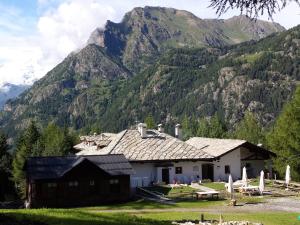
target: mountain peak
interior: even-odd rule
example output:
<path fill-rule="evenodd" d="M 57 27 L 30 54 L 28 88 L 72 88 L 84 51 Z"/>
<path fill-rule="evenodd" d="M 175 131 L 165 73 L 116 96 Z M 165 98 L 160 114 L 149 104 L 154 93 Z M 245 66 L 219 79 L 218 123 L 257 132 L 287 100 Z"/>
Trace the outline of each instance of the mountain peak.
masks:
<path fill-rule="evenodd" d="M 135 72 L 139 71 L 147 65 L 146 61 L 152 60 L 153 56 L 157 56 L 163 51 L 168 48 L 197 47 L 220 47 L 245 41 L 256 40 L 267 36 L 275 32 L 283 31 L 285 29 L 278 24 L 257 20 L 253 20 L 241 15 L 225 20 L 213 19 L 200 19 L 190 12 L 172 8 L 145 6 L 147 7 L 137 7 L 126 14 L 120 23 L 115 23 L 108 20 L 104 29 L 97 28 L 91 35 L 88 41 L 89 44 L 93 43 L 103 47 L 111 54 L 120 58 L 124 65 Z M 137 63 L 136 59 L 140 59 Z"/>

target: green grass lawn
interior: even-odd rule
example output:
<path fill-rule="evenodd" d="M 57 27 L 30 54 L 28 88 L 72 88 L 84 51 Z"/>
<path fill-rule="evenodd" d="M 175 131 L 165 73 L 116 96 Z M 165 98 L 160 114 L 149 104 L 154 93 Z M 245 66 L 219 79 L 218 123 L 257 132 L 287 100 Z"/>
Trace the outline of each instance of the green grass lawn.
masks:
<path fill-rule="evenodd" d="M 147 212 L 127 213 L 114 213 L 92 212 L 80 209 L 31 209 L 27 210 L 23 209 L 19 210 L 0 210 L 0 224 L 3 225 L 120 225 L 118 224 L 127 225 L 170 225 L 173 220 L 198 220 L 201 214 L 201 210 L 198 212 L 190 212 L 186 211 L 178 212 Z M 234 220 L 245 220 L 253 222 L 261 222 L 265 225 L 299 225 L 300 223 L 298 219 L 299 214 L 295 213 L 274 212 L 274 213 L 267 212 L 255 213 L 235 213 L 231 212 L 229 213 L 223 213 L 222 216 L 225 221 Z M 203 213 L 206 220 L 219 219 L 220 214 L 216 213 Z"/>
<path fill-rule="evenodd" d="M 218 191 L 225 191 L 225 183 L 221 182 L 210 182 L 208 183 L 201 183 L 201 185 L 206 187 L 214 189 Z"/>
<path fill-rule="evenodd" d="M 163 194 L 168 197 L 172 197 L 174 198 L 179 197 L 183 194 L 190 194 L 190 195 L 197 190 L 188 186 L 182 186 L 174 188 L 169 187 L 171 186 L 165 185 L 160 185 L 162 186 L 158 186 L 146 187 L 145 189 L 152 191 L 158 192 L 162 194 Z"/>
<path fill-rule="evenodd" d="M 88 212 L 81 210 L 55 209 L 32 209 L 28 210 L 0 210 L 0 224 L 3 225 L 121 225 L 144 225 L 148 224 L 152 225 L 167 225 L 172 224 L 168 221 L 158 221 L 153 219 L 137 217 L 133 215 L 116 213 L 96 213 Z"/>
<path fill-rule="evenodd" d="M 300 214 L 294 213 L 283 213 L 279 212 L 269 213 L 265 213 L 228 213 L 222 214 L 224 221 L 237 220 L 245 220 L 253 222 L 260 222 L 266 225 L 299 225 L 300 221 L 297 218 Z M 153 219 L 162 221 L 185 220 L 199 220 L 200 218 L 201 211 L 197 212 L 170 212 L 150 213 L 134 214 L 141 218 Z M 221 214 L 204 213 L 204 218 L 207 220 L 218 220 Z"/>
<path fill-rule="evenodd" d="M 121 210 L 146 209 L 162 209 L 181 208 L 200 208 L 227 204 L 226 200 L 221 199 L 219 200 L 209 200 L 211 199 L 203 200 L 192 200 L 177 201 L 173 204 L 164 204 L 156 202 L 141 199 L 139 200 L 133 201 L 125 203 L 109 205 L 92 207 L 87 207 L 79 208 L 77 209 L 84 210 Z"/>

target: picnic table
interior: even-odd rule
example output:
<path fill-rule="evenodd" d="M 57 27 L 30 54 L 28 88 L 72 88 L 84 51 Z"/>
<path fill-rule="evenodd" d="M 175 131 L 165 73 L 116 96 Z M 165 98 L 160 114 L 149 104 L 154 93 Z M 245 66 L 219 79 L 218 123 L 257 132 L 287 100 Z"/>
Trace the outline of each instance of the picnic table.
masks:
<path fill-rule="evenodd" d="M 219 192 L 217 191 L 198 191 L 200 192 L 195 192 L 196 196 L 196 199 L 201 199 L 205 197 L 211 196 L 211 198 L 214 198 L 215 195 L 218 200 L 219 196 Z"/>
<path fill-rule="evenodd" d="M 248 186 L 239 187 L 239 192 L 243 194 L 248 194 L 249 196 L 255 194 L 259 193 L 259 187 L 257 186 L 250 186 L 252 185 Z"/>

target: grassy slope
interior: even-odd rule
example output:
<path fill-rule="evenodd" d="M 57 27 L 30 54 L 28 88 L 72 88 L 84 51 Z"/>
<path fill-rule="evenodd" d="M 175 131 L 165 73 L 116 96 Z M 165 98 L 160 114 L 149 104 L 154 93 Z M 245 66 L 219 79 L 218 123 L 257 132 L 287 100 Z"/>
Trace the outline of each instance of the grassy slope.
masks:
<path fill-rule="evenodd" d="M 275 212 L 273 213 L 230 213 L 222 214 L 224 220 L 228 221 L 231 220 L 245 220 L 255 222 L 261 222 L 265 225 L 296 225 L 300 224 L 300 222 L 297 217 L 299 215 L 296 213 L 291 213 Z M 200 218 L 201 211 L 197 212 L 171 212 L 151 213 L 135 214 L 141 218 L 145 218 L 165 221 L 168 220 L 181 220 L 185 219 L 192 220 L 196 220 Z M 220 214 L 210 214 L 204 213 L 205 219 L 219 219 Z"/>
<path fill-rule="evenodd" d="M 120 225 L 118 224 L 127 225 L 137 225 L 154 224 L 161 225 L 170 224 L 169 222 L 159 221 L 155 221 L 152 219 L 143 218 L 139 218 L 135 216 L 125 214 L 109 213 L 100 213 L 96 214 L 79 210 L 55 209 L 38 209 L 34 210 L 4 210 L 0 211 L 0 224 L 3 225 L 21 224 L 21 221 L 26 221 L 26 225 L 29 224 L 35 225 L 38 222 L 44 225 L 105 225 Z M 1 214 L 11 219 L 1 221 Z"/>
<path fill-rule="evenodd" d="M 149 201 L 142 200 L 134 201 L 126 203 L 109 205 L 102 206 L 90 207 L 78 208 L 81 210 L 121 210 L 142 209 L 162 209 L 183 208 L 203 208 L 207 207 L 220 205 L 224 205 L 227 203 L 226 200 L 219 199 L 221 200 L 204 200 L 200 201 L 194 200 L 189 200 L 179 201 L 174 204 L 165 204 Z"/>
<path fill-rule="evenodd" d="M 31 225 L 98 225 L 102 224 L 111 225 L 115 225 L 119 224 L 126 225 L 143 225 L 150 224 L 163 225 L 172 224 L 169 222 L 176 220 L 181 220 L 186 219 L 191 220 L 195 220 L 199 219 L 201 211 L 197 212 L 175 212 L 135 213 L 128 214 L 122 213 L 94 213 L 83 210 L 53 209 L 37 209 L 33 210 L 0 210 L 0 225 L 7 225 L 22 224 Z M 246 220 L 256 222 L 261 222 L 265 225 L 295 225 L 300 224 L 297 213 L 285 213 L 281 212 L 271 213 L 226 213 L 222 215 L 224 220 L 228 221 L 231 220 Z M 205 219 L 219 219 L 219 214 L 204 213 Z M 3 220 L 2 216 L 5 216 L 5 220 Z"/>

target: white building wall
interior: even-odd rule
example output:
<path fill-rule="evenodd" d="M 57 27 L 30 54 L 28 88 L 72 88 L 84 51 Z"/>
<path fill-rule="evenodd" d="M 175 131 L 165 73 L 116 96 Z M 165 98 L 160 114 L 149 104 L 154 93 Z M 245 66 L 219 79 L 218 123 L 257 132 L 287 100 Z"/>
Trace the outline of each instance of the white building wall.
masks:
<path fill-rule="evenodd" d="M 172 183 L 177 182 L 175 181 L 182 183 L 190 183 L 193 181 L 198 181 L 202 179 L 202 164 L 206 162 L 196 161 L 197 162 L 189 161 L 183 161 L 181 162 L 174 163 L 174 167 L 172 173 L 172 175 L 170 181 Z M 178 167 L 182 167 L 182 174 L 175 174 L 175 168 Z"/>
<path fill-rule="evenodd" d="M 180 162 L 169 162 L 174 166 L 164 167 L 158 167 L 153 163 L 130 163 L 135 171 L 135 175 L 131 175 L 131 188 L 138 187 L 149 186 L 153 182 L 158 182 L 158 183 L 162 181 L 162 168 L 169 168 L 169 179 L 170 183 L 178 182 L 183 183 L 189 183 L 193 181 L 198 181 L 202 179 L 202 164 L 208 162 L 202 162 L 198 161 L 194 162 L 190 161 L 184 161 Z M 182 167 L 182 174 L 175 174 L 175 167 Z"/>
<path fill-rule="evenodd" d="M 240 149 L 237 149 L 221 157 L 220 160 L 215 161 L 213 162 L 214 166 L 214 181 L 220 181 L 218 180 L 224 181 L 228 181 L 228 178 L 229 174 L 225 174 L 225 166 L 228 165 L 230 166 L 230 172 L 234 181 L 241 178 L 241 162 Z"/>
<path fill-rule="evenodd" d="M 153 163 L 131 163 L 132 166 L 135 172 L 135 174 L 133 175 L 131 175 L 131 187 L 141 187 L 148 186 L 150 185 L 152 181 L 156 181 L 157 179 L 156 167 L 155 167 Z"/>

